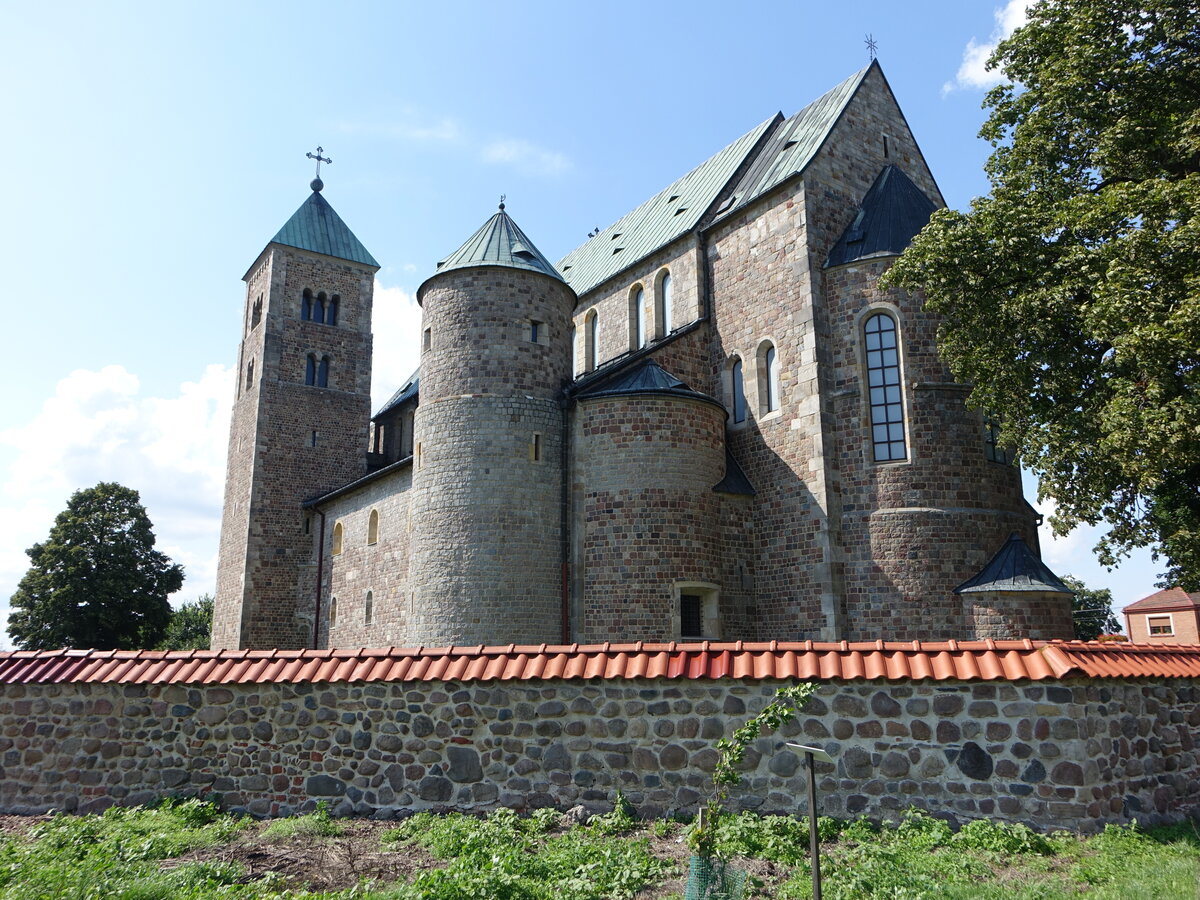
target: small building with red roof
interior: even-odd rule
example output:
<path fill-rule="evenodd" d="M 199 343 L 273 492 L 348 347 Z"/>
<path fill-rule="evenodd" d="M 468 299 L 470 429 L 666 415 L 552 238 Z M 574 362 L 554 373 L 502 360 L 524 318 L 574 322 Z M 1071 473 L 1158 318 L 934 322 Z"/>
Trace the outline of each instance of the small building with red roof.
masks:
<path fill-rule="evenodd" d="M 1132 642 L 1139 643 L 1200 644 L 1200 593 L 1188 593 L 1177 586 L 1159 591 L 1125 607 L 1124 612 L 1127 632 Z"/>

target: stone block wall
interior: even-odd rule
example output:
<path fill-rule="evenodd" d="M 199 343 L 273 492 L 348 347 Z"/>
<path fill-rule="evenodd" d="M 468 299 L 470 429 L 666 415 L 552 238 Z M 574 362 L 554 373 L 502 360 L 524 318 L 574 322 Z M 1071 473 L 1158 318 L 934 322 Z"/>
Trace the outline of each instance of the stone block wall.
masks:
<path fill-rule="evenodd" d="M 771 701 L 780 682 L 726 679 L 556 680 L 512 682 L 230 684 L 221 686 L 76 684 L 5 685 L 0 696 L 0 813 L 88 812 L 172 794 L 203 795 L 257 815 L 280 815 L 313 808 L 318 799 L 329 801 L 336 812 L 386 818 L 412 810 L 607 806 L 620 789 L 645 816 L 694 811 L 708 798 L 717 741 Z M 1163 681 L 1078 678 L 1061 682 L 826 682 L 796 720 L 774 735 L 761 737 L 745 756 L 743 785 L 732 795 L 739 808 L 795 813 L 804 811 L 805 772 L 783 741 L 821 744 L 837 761 L 817 766 L 822 811 L 837 816 L 893 817 L 912 805 L 962 821 L 986 816 L 1050 828 L 1098 829 L 1104 822 L 1175 820 L 1200 805 L 1200 682 L 1182 679 Z"/>

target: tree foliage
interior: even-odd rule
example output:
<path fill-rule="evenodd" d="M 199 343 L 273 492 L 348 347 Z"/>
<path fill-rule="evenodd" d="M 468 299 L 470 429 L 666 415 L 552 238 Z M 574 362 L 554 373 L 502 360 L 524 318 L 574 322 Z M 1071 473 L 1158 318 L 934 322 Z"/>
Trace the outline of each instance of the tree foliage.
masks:
<path fill-rule="evenodd" d="M 136 491 L 115 483 L 101 483 L 73 494 L 66 509 L 58 516 L 47 540 L 26 550 L 32 564 L 11 599 L 9 633 L 17 645 L 26 649 L 80 648 L 123 649 L 153 647 L 163 638 L 172 613 L 166 597 L 183 584 L 182 568 L 156 549 L 152 525 Z"/>
<path fill-rule="evenodd" d="M 210 649 L 211 628 L 214 605 L 214 597 L 210 594 L 204 594 L 194 601 L 183 603 L 178 609 L 172 610 L 163 640 L 158 645 L 157 649 L 173 650 Z"/>
<path fill-rule="evenodd" d="M 1075 639 L 1086 641 L 1096 640 L 1101 634 L 1114 634 L 1120 632 L 1121 627 L 1112 609 L 1112 595 L 1109 589 L 1088 589 L 1080 579 L 1065 575 L 1062 580 L 1074 593 L 1072 600 L 1072 613 Z"/>
<path fill-rule="evenodd" d="M 1057 502 L 1052 524 L 1060 535 L 1080 523 L 1107 523 L 1111 530 L 1098 548 L 1101 561 L 1110 565 L 1135 546 L 1150 546 L 1169 561 L 1165 580 L 1200 590 L 1200 196 L 1200 6 L 1193 0 L 1041 0 L 1030 9 L 1029 22 L 998 46 L 988 65 L 1001 68 L 1012 82 L 991 90 L 984 103 L 991 113 L 980 134 L 995 148 L 986 166 L 992 189 L 965 213 L 941 209 L 889 272 L 885 284 L 924 290 L 929 308 L 942 316 L 939 347 L 957 377 L 973 385 L 972 403 L 1002 420 L 1002 441 L 1013 444 L 1039 479 L 1040 496 Z"/>

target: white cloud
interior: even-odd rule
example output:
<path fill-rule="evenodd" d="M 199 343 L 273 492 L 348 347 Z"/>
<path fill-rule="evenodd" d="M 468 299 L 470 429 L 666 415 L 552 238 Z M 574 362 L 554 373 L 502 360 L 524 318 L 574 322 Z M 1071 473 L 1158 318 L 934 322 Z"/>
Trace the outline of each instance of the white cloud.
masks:
<path fill-rule="evenodd" d="M 1004 81 L 1005 77 L 1000 70 L 987 70 L 986 64 L 999 42 L 1010 36 L 1015 29 L 1025 24 L 1027 20 L 1027 9 L 1033 0 L 1008 0 L 1006 5 L 994 11 L 995 24 L 988 40 L 980 43 L 974 36 L 969 40 L 963 54 L 963 58 L 954 80 L 943 85 L 943 95 L 957 89 L 969 90 L 989 88 Z"/>
<path fill-rule="evenodd" d="M 414 297 L 398 287 L 386 287 L 376 280 L 375 287 L 372 320 L 373 333 L 372 412 L 378 410 L 415 370 L 419 363 L 419 345 L 421 330 L 421 308 Z"/>
<path fill-rule="evenodd" d="M 121 366 L 111 365 L 97 371 L 77 370 L 58 382 L 55 392 L 29 422 L 0 431 L 0 448 L 10 460 L 0 490 L 0 603 L 6 604 L 29 563 L 23 549 L 44 538 L 72 493 L 102 481 L 117 481 L 138 491 L 155 527 L 159 548 L 186 567 L 186 582 L 175 602 L 212 590 L 215 584 L 215 553 L 219 532 L 229 418 L 233 392 L 233 371 L 220 365 L 209 365 L 198 380 L 182 384 L 174 397 L 141 397 L 139 378 Z M 0 608 L 0 625 L 7 622 L 7 606 Z"/>
<path fill-rule="evenodd" d="M 557 175 L 570 168 L 570 161 L 566 156 L 558 152 L 544 149 L 522 139 L 500 138 L 487 143 L 482 149 L 481 156 L 484 162 L 509 165 L 526 174 L 537 175 L 542 174 Z"/>

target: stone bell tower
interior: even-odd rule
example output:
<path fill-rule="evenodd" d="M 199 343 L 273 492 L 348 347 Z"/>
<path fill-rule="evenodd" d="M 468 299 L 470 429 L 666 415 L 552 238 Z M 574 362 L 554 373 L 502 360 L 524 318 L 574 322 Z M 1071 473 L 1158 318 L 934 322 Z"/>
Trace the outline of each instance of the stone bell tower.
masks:
<path fill-rule="evenodd" d="M 317 583 L 312 551 L 322 523 L 302 510 L 302 501 L 366 474 L 367 433 L 370 410 L 373 281 L 379 265 L 323 197 L 320 177 L 311 182 L 312 193 L 266 246 L 244 276 L 246 286 L 235 400 L 231 424 L 212 641 L 212 648 L 302 648 L 312 646 Z"/>

